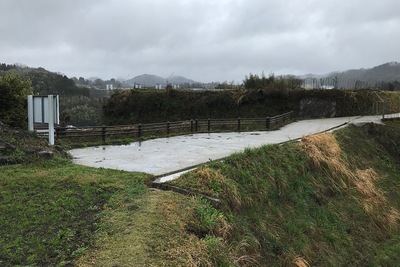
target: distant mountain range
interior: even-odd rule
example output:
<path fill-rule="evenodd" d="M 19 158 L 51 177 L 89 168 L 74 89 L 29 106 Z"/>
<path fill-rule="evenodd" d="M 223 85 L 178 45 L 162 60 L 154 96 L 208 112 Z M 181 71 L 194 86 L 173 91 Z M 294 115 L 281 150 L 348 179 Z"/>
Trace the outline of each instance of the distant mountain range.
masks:
<path fill-rule="evenodd" d="M 364 86 L 365 85 L 374 86 L 376 83 L 400 81 L 400 63 L 396 62 L 391 62 L 367 69 L 355 69 L 343 71 L 332 72 L 327 74 L 321 75 L 309 74 L 298 77 L 302 79 L 321 79 L 334 81 L 335 80 L 339 81 L 338 84 L 339 87 L 347 87 L 346 84 L 353 84 L 360 80 Z M 168 78 L 164 78 L 159 76 L 147 74 L 142 74 L 125 81 L 125 85 L 133 86 L 138 83 L 143 87 L 154 87 L 158 85 L 165 87 L 167 83 L 173 84 L 177 85 L 187 83 L 191 84 L 196 83 L 195 81 L 184 77 L 175 75 Z"/>
<path fill-rule="evenodd" d="M 373 87 L 380 83 L 400 83 L 400 62 L 390 62 L 375 67 L 364 69 L 354 69 L 343 71 L 338 71 L 329 73 L 322 75 L 309 74 L 296 77 L 304 80 L 305 87 L 325 87 L 354 88 L 358 86 L 363 87 Z M 202 83 L 177 75 L 173 75 L 167 78 L 148 74 L 142 74 L 128 80 L 121 80 L 117 81 L 114 79 L 103 81 L 101 78 L 95 77 L 88 78 L 87 81 L 91 81 L 95 85 L 99 87 L 106 87 L 106 84 L 113 84 L 114 88 L 119 87 L 118 83 L 124 86 L 129 86 L 134 87 L 135 84 L 139 84 L 142 88 L 151 87 L 156 87 L 156 85 L 160 85 L 164 87 L 169 83 L 173 85 L 192 84 L 200 84 Z M 42 68 L 32 68 L 19 64 L 10 65 L 3 63 L 0 66 L 0 76 L 13 72 L 14 73 L 20 73 L 26 75 L 27 72 L 46 72 L 53 73 Z M 78 83 L 78 79 L 72 77 L 71 79 Z"/>
<path fill-rule="evenodd" d="M 177 76 L 175 75 L 168 78 L 164 78 L 154 75 L 147 74 L 143 74 L 135 77 L 131 79 L 125 81 L 125 84 L 132 86 L 136 84 L 140 84 L 144 87 L 155 87 L 156 85 L 160 85 L 164 87 L 167 85 L 167 82 L 171 84 L 180 85 L 180 84 L 189 83 L 189 84 L 196 83 L 195 81 L 181 76 Z"/>
<path fill-rule="evenodd" d="M 380 88 L 386 90 L 392 89 L 393 90 L 400 90 L 400 63 L 396 62 L 390 62 L 368 69 L 355 69 L 339 72 L 334 72 L 323 75 L 318 75 L 310 74 L 298 77 L 303 80 L 303 87 L 308 89 L 313 88 L 324 88 L 328 89 L 337 88 Z"/>
<path fill-rule="evenodd" d="M 367 69 L 361 68 L 363 69 L 355 69 L 339 72 L 333 72 L 323 75 L 319 75 L 309 74 L 299 77 L 303 79 L 312 78 L 319 78 L 332 79 L 336 78 L 340 80 L 356 80 L 373 83 L 376 82 L 387 82 L 400 81 L 400 63 L 396 62 L 390 62 L 371 68 Z"/>

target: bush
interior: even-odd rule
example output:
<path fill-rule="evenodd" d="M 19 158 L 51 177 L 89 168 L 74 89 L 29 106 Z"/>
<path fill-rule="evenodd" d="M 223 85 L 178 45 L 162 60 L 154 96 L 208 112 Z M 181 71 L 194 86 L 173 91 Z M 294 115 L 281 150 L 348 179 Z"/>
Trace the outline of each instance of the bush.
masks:
<path fill-rule="evenodd" d="M 31 84 L 30 81 L 25 81 L 17 76 L 9 75 L 0 78 L 0 121 L 14 127 L 22 127 L 26 128 L 27 124 L 27 95 L 32 94 Z"/>

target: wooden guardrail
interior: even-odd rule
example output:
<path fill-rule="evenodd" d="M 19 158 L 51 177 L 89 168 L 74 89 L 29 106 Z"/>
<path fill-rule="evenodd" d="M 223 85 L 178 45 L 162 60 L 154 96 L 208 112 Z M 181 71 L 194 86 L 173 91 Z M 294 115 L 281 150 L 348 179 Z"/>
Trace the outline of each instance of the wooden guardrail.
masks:
<path fill-rule="evenodd" d="M 56 127 L 56 139 L 73 138 L 100 139 L 104 142 L 109 139 L 130 138 L 139 138 L 147 136 L 165 136 L 192 133 L 230 132 L 235 131 L 239 132 L 244 131 L 271 130 L 290 121 L 292 117 L 293 111 L 276 116 L 263 118 L 246 118 L 224 119 L 201 119 L 178 121 L 158 123 L 127 125 L 82 127 L 76 128 Z"/>

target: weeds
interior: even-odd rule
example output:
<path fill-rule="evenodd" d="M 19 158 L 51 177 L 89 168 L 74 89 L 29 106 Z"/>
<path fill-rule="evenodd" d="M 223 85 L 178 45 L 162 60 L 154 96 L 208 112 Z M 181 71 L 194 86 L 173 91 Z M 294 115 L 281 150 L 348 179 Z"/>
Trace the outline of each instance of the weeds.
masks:
<path fill-rule="evenodd" d="M 207 235 L 203 240 L 204 243 L 207 248 L 210 259 L 211 257 L 212 266 L 216 266 L 227 267 L 232 266 L 231 256 L 229 252 L 229 251 L 226 250 L 226 244 L 224 244 L 224 240 L 222 238 L 211 235 Z"/>
<path fill-rule="evenodd" d="M 197 197 L 195 201 L 199 204 L 195 206 L 194 215 L 192 222 L 189 226 L 191 231 L 200 237 L 204 237 L 208 235 L 214 235 L 222 237 L 227 237 L 229 234 L 230 226 L 222 212 L 212 207 L 210 203 L 205 199 L 201 197 Z"/>

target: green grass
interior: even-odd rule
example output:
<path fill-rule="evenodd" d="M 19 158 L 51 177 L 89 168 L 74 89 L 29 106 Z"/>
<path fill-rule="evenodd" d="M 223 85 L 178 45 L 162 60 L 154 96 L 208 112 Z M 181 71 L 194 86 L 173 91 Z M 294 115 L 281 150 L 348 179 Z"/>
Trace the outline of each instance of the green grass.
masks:
<path fill-rule="evenodd" d="M 219 241 L 222 245 L 223 240 L 211 232 L 222 229 L 223 217 L 204 200 L 192 198 L 171 192 L 154 190 L 149 192 L 143 197 L 136 199 L 132 208 L 121 206 L 110 209 L 105 212 L 106 220 L 110 225 L 106 231 L 102 231 L 97 237 L 93 248 L 77 261 L 77 266 L 222 266 L 214 263 L 225 263 L 230 256 L 225 246 L 217 247 Z M 211 233 L 200 237 L 196 233 L 206 229 L 206 233 Z"/>
<path fill-rule="evenodd" d="M 333 155 L 328 156 L 326 161 L 316 165 L 299 143 L 295 142 L 279 145 L 266 146 L 230 156 L 222 162 L 208 164 L 183 176 L 171 184 L 221 198 L 223 204 L 221 209 L 222 215 L 229 219 L 232 229 L 222 243 L 229 244 L 229 251 L 234 254 L 235 262 L 239 265 L 266 266 L 284 266 L 292 264 L 295 260 L 307 262 L 312 266 L 382 266 L 395 266 L 400 260 L 399 232 L 400 217 L 394 217 L 394 227 L 388 223 L 392 209 L 400 210 L 400 187 L 398 158 L 384 147 L 375 134 L 377 130 L 368 125 L 363 128 L 349 127 L 336 132 L 334 136 L 341 150 L 337 158 Z M 359 186 L 357 172 L 371 169 L 375 171 L 378 177 L 374 184 L 374 188 L 383 194 L 386 200 L 371 204 L 371 210 L 367 212 L 365 204 L 375 199 L 367 197 Z M 388 138 L 399 140 L 394 130 Z M 335 144 L 328 143 L 327 148 L 334 148 Z"/>
<path fill-rule="evenodd" d="M 95 233 L 101 231 L 104 226 L 100 223 L 103 209 L 107 206 L 119 205 L 116 201 L 122 194 L 125 202 L 144 193 L 147 188 L 145 182 L 148 177 L 147 175 L 100 169 L 96 169 L 75 165 L 66 160 L 55 159 L 50 161 L 33 164 L 8 166 L 0 167 L 0 266 L 7 266 L 25 265 L 34 266 L 63 266 L 69 264 L 88 249 L 93 241 Z"/>
<path fill-rule="evenodd" d="M 0 155 L 8 157 L 8 165 L 0 166 L 0 266 L 129 266 L 133 264 L 137 266 L 211 266 L 218 255 L 222 255 L 225 250 L 218 250 L 215 245 L 218 240 L 212 233 L 223 232 L 226 222 L 219 212 L 200 199 L 192 199 L 172 192 L 152 191 L 147 190 L 152 178 L 146 174 L 91 168 L 73 164 L 70 160 L 62 158 L 55 148 L 47 146 L 47 141 L 21 130 L 14 130 L 1 124 L 0 135 L 9 145 L 0 148 Z M 50 160 L 46 161 L 37 156 L 34 152 L 44 150 L 53 151 L 54 157 Z M 210 238 L 206 240 L 194 234 L 199 233 L 205 229 Z"/>
<path fill-rule="evenodd" d="M 144 174 L 85 167 L 73 164 L 68 160 L 57 158 L 49 161 L 35 161 L 35 164 L 25 164 L 0 167 L 0 266 L 133 266 L 198 266 L 211 266 L 215 263 L 226 263 L 229 256 L 225 247 L 218 248 L 218 243 L 223 241 L 218 235 L 222 235 L 228 225 L 223 215 L 202 198 L 194 199 L 171 192 L 149 191 L 147 186 L 151 176 Z M 205 233 L 200 236 L 194 233 Z"/>

